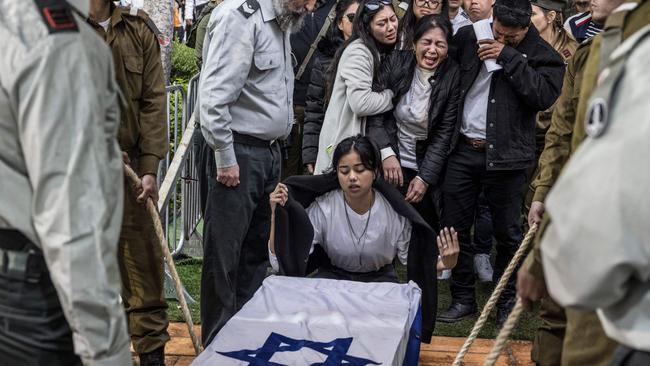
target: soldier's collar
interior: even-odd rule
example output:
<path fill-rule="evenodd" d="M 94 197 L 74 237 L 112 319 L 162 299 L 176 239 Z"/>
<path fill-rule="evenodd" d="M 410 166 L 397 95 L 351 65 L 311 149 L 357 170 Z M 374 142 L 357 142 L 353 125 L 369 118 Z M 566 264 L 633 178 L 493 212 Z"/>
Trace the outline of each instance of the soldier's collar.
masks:
<path fill-rule="evenodd" d="M 262 11 L 262 18 L 264 22 L 268 22 L 274 20 L 277 16 L 278 15 L 273 5 L 273 0 L 247 0 L 247 2 L 259 2 L 261 13 Z"/>

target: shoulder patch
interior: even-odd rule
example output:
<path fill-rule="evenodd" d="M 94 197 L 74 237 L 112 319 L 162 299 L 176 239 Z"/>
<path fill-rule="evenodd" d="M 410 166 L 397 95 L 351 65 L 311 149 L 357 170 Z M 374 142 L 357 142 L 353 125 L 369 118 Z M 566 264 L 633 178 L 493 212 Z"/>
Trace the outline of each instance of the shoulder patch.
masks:
<path fill-rule="evenodd" d="M 256 0 L 246 0 L 241 6 L 236 9 L 246 18 L 248 18 L 252 15 L 258 10 L 260 9 L 260 5 L 258 1 Z"/>
<path fill-rule="evenodd" d="M 136 7 L 123 7 L 122 10 L 124 11 L 123 14 L 134 17 L 137 17 L 143 20 L 147 26 L 154 34 L 157 39 L 160 46 L 164 47 L 170 44 L 170 38 L 162 33 L 157 27 L 153 21 L 145 11 Z"/>
<path fill-rule="evenodd" d="M 566 60 L 567 59 L 570 58 L 572 55 L 570 50 L 568 49 L 564 49 L 562 52 L 562 54 Z"/>
<path fill-rule="evenodd" d="M 35 3 L 44 22 L 47 27 L 50 34 L 64 32 L 78 32 L 78 27 L 73 15 L 72 9 L 66 1 L 48 0 L 34 0 Z"/>

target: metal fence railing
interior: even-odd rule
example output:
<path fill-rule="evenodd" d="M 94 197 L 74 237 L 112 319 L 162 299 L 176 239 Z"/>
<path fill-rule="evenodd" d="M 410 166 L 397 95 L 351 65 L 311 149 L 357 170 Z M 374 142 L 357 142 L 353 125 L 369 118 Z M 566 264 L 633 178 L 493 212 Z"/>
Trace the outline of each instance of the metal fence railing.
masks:
<path fill-rule="evenodd" d="M 184 245 L 193 234 L 197 235 L 196 230 L 197 226 L 201 220 L 201 210 L 197 163 L 199 158 L 198 151 L 192 148 L 181 149 L 181 143 L 189 123 L 193 123 L 190 118 L 196 102 L 198 74 L 189 81 L 187 95 L 182 85 L 174 85 L 166 87 L 167 97 L 168 135 L 170 143 L 169 153 L 161 160 L 158 173 L 158 186 L 162 188 L 163 182 L 171 184 L 170 189 L 160 197 L 159 210 L 164 231 L 173 256 L 178 256 L 182 250 Z M 192 147 L 192 139 L 182 142 Z M 173 161 L 176 161 L 176 166 L 172 167 Z M 177 152 L 183 155 L 176 157 Z"/>

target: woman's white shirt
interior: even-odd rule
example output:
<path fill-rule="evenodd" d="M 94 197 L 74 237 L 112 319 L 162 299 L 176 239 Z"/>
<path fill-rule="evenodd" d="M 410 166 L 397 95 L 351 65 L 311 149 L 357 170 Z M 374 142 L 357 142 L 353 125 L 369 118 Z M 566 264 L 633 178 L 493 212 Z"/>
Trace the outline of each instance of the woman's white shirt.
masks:
<path fill-rule="evenodd" d="M 317 198 L 306 210 L 314 229 L 314 236 L 312 247 L 316 244 L 321 245 L 334 266 L 352 272 L 368 272 L 375 271 L 393 262 L 396 255 L 402 264 L 406 264 L 412 228 L 411 221 L 397 213 L 383 195 L 375 190 L 375 199 L 371 210 L 362 215 L 358 214 L 345 203 L 343 191 L 339 189 L 329 192 Z M 278 270 L 277 258 L 271 252 L 269 256 L 273 269 Z M 367 230 L 363 232 L 367 222 Z"/>

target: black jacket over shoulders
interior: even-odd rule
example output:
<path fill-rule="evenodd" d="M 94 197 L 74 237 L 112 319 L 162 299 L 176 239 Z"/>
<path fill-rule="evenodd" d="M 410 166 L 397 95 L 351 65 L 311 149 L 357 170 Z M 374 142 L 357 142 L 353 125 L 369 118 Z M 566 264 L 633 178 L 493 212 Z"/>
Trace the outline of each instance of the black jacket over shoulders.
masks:
<path fill-rule="evenodd" d="M 326 94 L 327 86 L 331 73 L 331 64 L 336 52 L 343 42 L 342 38 L 333 35 L 333 32 L 329 32 L 329 36 L 324 38 L 319 42 L 317 50 L 314 56 L 309 85 L 306 92 L 306 99 L 305 116 L 303 128 L 302 160 L 304 164 L 315 164 L 318 151 L 319 137 L 323 122 L 327 106 L 324 101 Z"/>
<path fill-rule="evenodd" d="M 277 205 L 275 212 L 275 251 L 279 264 L 281 274 L 289 276 L 305 276 L 330 260 L 319 246 L 309 255 L 313 239 L 313 228 L 305 209 L 319 196 L 340 187 L 336 176 L 332 174 L 311 176 L 291 176 L 284 183 L 289 187 L 289 199 L 284 207 Z M 374 188 L 384 196 L 396 212 L 412 222 L 412 231 L 407 263 L 407 275 L 409 280 L 413 280 L 422 289 L 422 342 L 430 343 L 436 318 L 437 300 L 437 278 L 436 269 L 438 250 L 435 241 L 436 237 L 433 231 L 410 204 L 406 202 L 397 189 L 380 179 L 374 184 Z"/>
<path fill-rule="evenodd" d="M 456 125 L 460 93 L 460 74 L 458 65 L 454 60 L 447 58 L 438 67 L 435 73 L 428 81 L 432 86 L 428 119 L 428 134 L 426 139 L 416 143 L 416 160 L 418 167 L 418 175 L 430 185 L 435 185 L 439 182 L 450 148 L 451 139 Z M 396 50 L 382 64 L 381 75 L 378 79 L 385 80 L 386 86 L 395 91 L 394 106 L 409 91 L 415 74 L 416 61 L 412 51 Z M 377 144 L 380 149 L 391 147 L 399 157 L 397 121 L 392 110 L 381 114 L 367 118 L 366 131 L 367 135 Z"/>
<path fill-rule="evenodd" d="M 565 64 L 561 56 L 546 42 L 540 37 L 535 27 L 530 26 L 526 35 L 516 48 L 505 46 L 497 60 L 503 69 L 493 72 L 488 102 L 486 128 L 486 162 L 488 170 L 512 170 L 521 169 L 531 166 L 535 159 L 535 117 L 537 113 L 552 106 L 560 93 L 565 69 Z M 474 82 L 482 65 L 477 53 L 478 47 L 476 38 L 472 27 L 467 26 L 460 29 L 453 39 L 455 57 L 461 68 L 461 99 L 459 106 L 457 123 L 452 141 L 452 149 L 456 146 L 459 137 L 466 95 Z"/>

